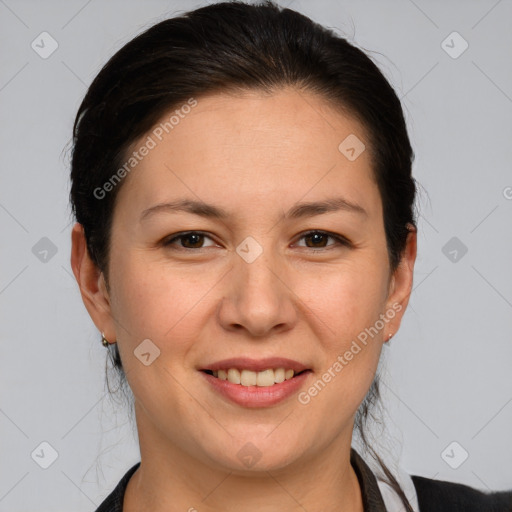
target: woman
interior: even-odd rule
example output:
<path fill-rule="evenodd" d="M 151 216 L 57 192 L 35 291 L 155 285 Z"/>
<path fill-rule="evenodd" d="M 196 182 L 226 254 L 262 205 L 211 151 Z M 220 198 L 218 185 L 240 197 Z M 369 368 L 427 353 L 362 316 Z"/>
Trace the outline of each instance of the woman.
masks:
<path fill-rule="evenodd" d="M 71 201 L 77 221 L 72 232 L 72 265 L 86 308 L 133 393 L 141 456 L 97 512 L 269 510 L 348 511 L 417 510 L 512 510 L 512 493 L 485 494 L 470 487 L 413 476 L 410 487 L 404 490 L 383 464 L 392 493 L 387 492 L 351 444 L 354 429 L 361 429 L 372 400 L 379 395 L 377 369 L 382 347 L 398 331 L 411 292 L 416 251 L 415 182 L 410 173 L 413 156 L 399 99 L 379 70 L 362 51 L 298 13 L 269 3 L 258 5 L 226 2 L 205 7 L 157 24 L 127 44 L 105 65 L 90 87 L 78 111 L 74 128 Z"/>

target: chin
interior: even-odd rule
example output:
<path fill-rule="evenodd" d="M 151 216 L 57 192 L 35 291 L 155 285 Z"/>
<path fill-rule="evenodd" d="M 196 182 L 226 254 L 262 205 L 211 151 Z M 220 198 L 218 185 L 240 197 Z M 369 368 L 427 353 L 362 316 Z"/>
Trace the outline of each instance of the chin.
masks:
<path fill-rule="evenodd" d="M 275 435 L 271 428 L 263 434 L 248 435 L 246 430 L 244 434 L 235 438 L 226 440 L 228 444 L 214 443 L 215 448 L 212 452 L 211 447 L 205 447 L 210 459 L 217 467 L 222 466 L 227 470 L 234 473 L 247 475 L 267 471 L 275 471 L 287 467 L 297 461 L 304 449 L 304 443 L 293 439 L 291 432 L 283 431 L 280 436 Z"/>

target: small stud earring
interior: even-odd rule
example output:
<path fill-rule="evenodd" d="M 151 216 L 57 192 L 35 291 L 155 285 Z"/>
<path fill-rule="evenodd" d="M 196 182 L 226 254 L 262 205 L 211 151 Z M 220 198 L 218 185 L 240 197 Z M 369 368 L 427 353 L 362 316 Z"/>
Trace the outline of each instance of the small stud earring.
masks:
<path fill-rule="evenodd" d="M 108 347 L 109 346 L 109 342 L 108 341 L 105 337 L 103 332 L 101 333 L 102 337 L 102 343 L 104 347 Z"/>

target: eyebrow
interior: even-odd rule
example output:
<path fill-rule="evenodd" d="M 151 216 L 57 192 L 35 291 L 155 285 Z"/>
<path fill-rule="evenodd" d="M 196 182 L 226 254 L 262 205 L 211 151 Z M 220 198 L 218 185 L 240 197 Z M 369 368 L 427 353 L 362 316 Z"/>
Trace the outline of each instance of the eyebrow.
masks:
<path fill-rule="evenodd" d="M 142 221 L 157 213 L 165 212 L 170 213 L 185 212 L 208 218 L 222 219 L 226 219 L 230 217 L 230 213 L 219 207 L 200 201 L 185 199 L 175 200 L 175 201 L 157 204 L 143 211 L 139 220 Z M 321 201 L 299 203 L 291 208 L 282 218 L 286 218 L 295 219 L 314 216 L 339 211 L 346 211 L 359 214 L 367 217 L 367 211 L 361 206 L 342 197 L 336 197 Z"/>

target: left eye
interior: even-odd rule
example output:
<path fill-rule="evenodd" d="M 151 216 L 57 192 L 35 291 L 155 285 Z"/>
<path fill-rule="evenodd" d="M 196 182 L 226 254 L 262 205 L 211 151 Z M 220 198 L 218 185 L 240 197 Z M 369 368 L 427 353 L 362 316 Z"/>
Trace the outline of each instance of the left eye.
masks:
<path fill-rule="evenodd" d="M 321 231 L 311 231 L 304 234 L 299 239 L 311 240 L 312 245 L 308 245 L 306 242 L 306 247 L 313 248 L 323 248 L 336 245 L 341 245 L 348 246 L 349 244 L 347 240 L 340 236 L 332 234 L 327 232 Z M 328 239 L 333 239 L 336 243 L 326 245 Z"/>

